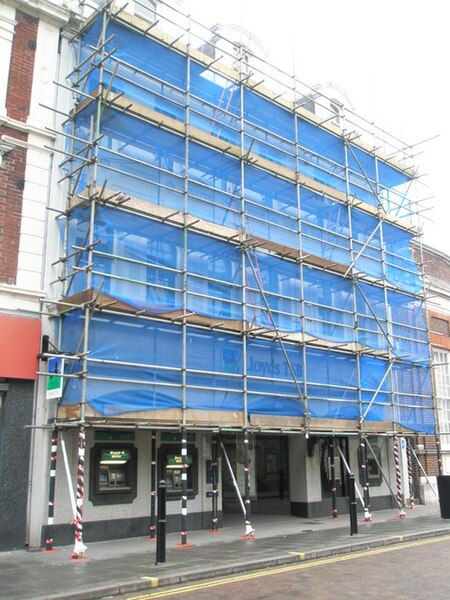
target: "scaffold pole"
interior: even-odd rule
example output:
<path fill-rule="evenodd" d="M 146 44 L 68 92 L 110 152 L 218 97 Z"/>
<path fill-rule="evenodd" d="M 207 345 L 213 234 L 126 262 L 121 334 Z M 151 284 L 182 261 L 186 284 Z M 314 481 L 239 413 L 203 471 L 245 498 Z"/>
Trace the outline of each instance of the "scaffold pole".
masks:
<path fill-rule="evenodd" d="M 156 431 L 152 429 L 151 436 L 151 496 L 150 519 L 149 535 L 150 539 L 155 539 L 156 535 L 156 506 L 157 484 L 157 476 L 156 472 L 157 468 L 156 459 Z"/>
<path fill-rule="evenodd" d="M 48 512 L 45 547 L 45 551 L 50 551 L 54 550 L 53 545 L 53 531 L 54 517 L 55 495 L 56 472 L 57 458 L 58 434 L 58 428 L 55 426 L 52 430 L 51 441 L 51 455 L 50 466 L 49 489 Z"/>
<path fill-rule="evenodd" d="M 84 474 L 85 452 L 85 431 L 83 426 L 81 425 L 78 436 L 78 459 L 77 478 L 76 517 L 74 521 L 75 531 L 75 544 L 71 559 L 77 559 L 84 558 L 84 555 L 87 548 L 83 542 L 83 511 L 84 489 Z"/>

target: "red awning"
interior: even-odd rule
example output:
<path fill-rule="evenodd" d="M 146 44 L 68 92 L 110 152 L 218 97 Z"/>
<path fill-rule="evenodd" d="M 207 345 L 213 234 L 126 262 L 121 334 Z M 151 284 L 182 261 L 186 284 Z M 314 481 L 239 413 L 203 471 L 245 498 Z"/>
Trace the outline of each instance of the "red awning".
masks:
<path fill-rule="evenodd" d="M 25 318 L 6 315 L 0 315 L 0 377 L 8 378 L 27 379 L 37 379 L 38 361 L 37 356 L 40 352 L 41 334 L 41 323 L 39 319 Z"/>

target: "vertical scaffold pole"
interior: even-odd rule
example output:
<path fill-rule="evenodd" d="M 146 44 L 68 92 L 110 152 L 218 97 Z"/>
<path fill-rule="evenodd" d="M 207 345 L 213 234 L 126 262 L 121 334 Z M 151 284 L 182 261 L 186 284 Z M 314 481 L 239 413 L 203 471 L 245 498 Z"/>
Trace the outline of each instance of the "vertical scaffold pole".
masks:
<path fill-rule="evenodd" d="M 407 468 L 408 466 L 408 482 L 409 496 L 407 504 L 410 509 L 415 509 L 414 488 L 414 483 L 412 461 L 410 443 L 408 439 L 407 438 L 406 442 Z"/>
<path fill-rule="evenodd" d="M 150 535 L 150 539 L 155 539 L 156 535 L 156 499 L 157 491 L 156 486 L 157 478 L 156 467 L 157 469 L 156 460 L 156 431 L 152 431 L 151 436 L 151 490 L 150 525 L 149 529 Z"/>
<path fill-rule="evenodd" d="M 399 448 L 399 439 L 397 434 L 395 434 L 393 439 L 394 459 L 395 464 L 396 486 L 396 498 L 398 506 L 399 512 L 399 518 L 405 518 L 404 505 L 402 491 L 402 485 L 400 465 Z"/>
<path fill-rule="evenodd" d="M 76 517 L 74 521 L 75 529 L 75 543 L 73 553 L 71 557 L 73 559 L 83 558 L 86 550 L 87 549 L 83 542 L 82 534 L 83 532 L 83 509 L 84 487 L 84 471 L 85 449 L 85 431 L 83 426 L 81 426 L 79 431 L 78 440 L 78 465 L 77 472 Z"/>
<path fill-rule="evenodd" d="M 181 484 L 182 488 L 181 505 L 181 543 L 177 546 L 187 547 L 192 545 L 187 543 L 187 467 L 188 469 L 187 460 L 187 436 L 186 429 L 182 427 L 181 434 L 181 456 L 182 460 L 181 469 Z"/>
<path fill-rule="evenodd" d="M 244 493 L 245 497 L 244 501 L 245 509 L 245 535 L 241 537 L 247 539 L 253 539 L 255 536 L 255 532 L 251 524 L 251 511 L 250 488 L 250 464 L 249 441 L 248 431 L 246 428 L 244 431 L 244 466 L 245 482 L 244 480 L 245 489 Z"/>
<path fill-rule="evenodd" d="M 219 466 L 218 459 L 218 440 L 215 434 L 212 437 L 212 462 L 211 466 L 212 470 L 212 483 L 213 487 L 212 494 L 212 527 L 209 533 L 219 533 L 218 526 L 218 482 L 219 476 L 218 467 Z"/>
<path fill-rule="evenodd" d="M 364 522 L 372 522 L 372 516 L 370 512 L 370 505 L 369 482 L 367 468 L 368 463 L 366 442 L 364 438 L 360 436 L 359 451 L 359 458 L 361 478 L 361 483 L 363 492 L 364 508 Z"/>
<path fill-rule="evenodd" d="M 50 473 L 49 478 L 49 489 L 48 512 L 45 547 L 45 551 L 53 551 L 53 533 L 54 515 L 55 493 L 56 468 L 57 462 L 58 429 L 55 426 L 52 430 L 51 445 Z"/>
<path fill-rule="evenodd" d="M 338 519 L 337 510 L 337 492 L 336 487 L 335 464 L 335 442 L 334 438 L 329 438 L 328 445 L 328 454 L 330 469 L 331 488 L 332 510 L 332 519 Z"/>

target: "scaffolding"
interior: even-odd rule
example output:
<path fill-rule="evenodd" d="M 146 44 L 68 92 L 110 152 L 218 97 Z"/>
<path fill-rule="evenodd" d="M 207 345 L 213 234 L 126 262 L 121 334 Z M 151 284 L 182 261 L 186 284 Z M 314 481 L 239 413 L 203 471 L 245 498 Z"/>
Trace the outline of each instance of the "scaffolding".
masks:
<path fill-rule="evenodd" d="M 68 78 L 76 104 L 64 123 L 64 179 L 68 181 L 69 197 L 65 212 L 55 217 L 62 223 L 64 253 L 56 263 L 55 302 L 46 301 L 47 310 L 58 317 L 55 339 L 69 362 L 56 422 L 76 425 L 130 423 L 151 429 L 162 428 L 257 431 L 299 431 L 307 434 L 434 433 L 435 424 L 427 328 L 423 314 L 425 295 L 418 266 L 411 253 L 411 243 L 419 233 L 417 204 L 413 197 L 416 176 L 401 143 L 349 111 L 335 125 L 332 113 L 326 118 L 327 97 L 314 95 L 313 112 L 305 107 L 314 90 L 251 54 L 181 13 L 149 23 L 108 3 L 94 13 L 72 40 L 77 64 Z"/>

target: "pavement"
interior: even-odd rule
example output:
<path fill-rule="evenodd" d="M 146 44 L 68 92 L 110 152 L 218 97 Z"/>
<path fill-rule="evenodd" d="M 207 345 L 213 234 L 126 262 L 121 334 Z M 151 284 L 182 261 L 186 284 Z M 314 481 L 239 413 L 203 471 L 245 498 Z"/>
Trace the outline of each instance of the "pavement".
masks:
<path fill-rule="evenodd" d="M 166 564 L 155 565 L 156 541 L 143 537 L 92 543 L 85 539 L 87 549 L 84 559 L 71 560 L 74 545 L 56 548 L 53 552 L 18 550 L 0 553 L 0 598 L 7 600 L 85 600 L 100 599 L 124 594 L 148 591 L 153 588 L 224 576 L 373 548 L 437 536 L 450 535 L 450 520 L 441 518 L 438 504 L 416 506 L 406 512 L 406 518 L 399 518 L 398 510 L 379 511 L 372 514 L 372 522 L 365 523 L 358 513 L 358 534 L 351 536 L 348 515 L 335 519 L 327 518 L 307 519 L 287 516 L 265 515 L 254 515 L 252 521 L 255 532 L 255 539 L 242 539 L 244 524 L 242 515 L 225 515 L 223 530 L 218 533 L 203 531 L 188 532 L 188 546 L 180 547 L 180 534 L 168 534 L 166 541 Z"/>

